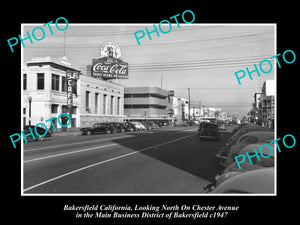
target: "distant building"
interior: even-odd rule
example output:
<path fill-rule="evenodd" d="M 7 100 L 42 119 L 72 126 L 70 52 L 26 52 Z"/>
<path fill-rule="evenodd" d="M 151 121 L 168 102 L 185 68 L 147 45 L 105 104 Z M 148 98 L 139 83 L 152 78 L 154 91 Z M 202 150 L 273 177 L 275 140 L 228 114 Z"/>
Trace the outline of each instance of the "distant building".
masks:
<path fill-rule="evenodd" d="M 170 103 L 170 99 L 168 97 L 168 91 L 157 87 L 125 87 L 124 92 L 124 113 L 127 117 L 127 119 L 167 119 L 171 116 L 169 114 L 170 112 L 169 107 Z"/>
<path fill-rule="evenodd" d="M 271 128 L 274 127 L 275 107 L 275 97 L 276 89 L 275 80 L 266 80 L 263 84 L 262 91 L 259 93 L 255 93 L 254 96 L 254 101 L 252 105 L 253 106 L 251 110 L 249 111 L 248 115 L 249 117 L 249 121 L 252 122 L 263 125 L 263 126 L 267 126 Z"/>
<path fill-rule="evenodd" d="M 206 117 L 215 118 L 220 117 L 220 114 L 222 110 L 221 108 L 207 107 L 203 106 L 202 108 L 201 106 L 201 117 Z"/>
<path fill-rule="evenodd" d="M 276 91 L 275 81 L 273 80 L 266 80 L 263 85 L 259 105 L 259 111 L 260 117 L 265 126 L 272 127 L 274 126 L 275 100 L 275 89 Z"/>

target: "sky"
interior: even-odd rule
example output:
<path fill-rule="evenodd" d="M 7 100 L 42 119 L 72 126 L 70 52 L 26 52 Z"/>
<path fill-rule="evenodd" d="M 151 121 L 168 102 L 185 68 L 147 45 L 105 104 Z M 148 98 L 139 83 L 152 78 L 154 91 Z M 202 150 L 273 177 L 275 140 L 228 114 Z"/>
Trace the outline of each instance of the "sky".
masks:
<path fill-rule="evenodd" d="M 101 45 L 107 41 L 115 41 L 119 46 L 122 54 L 121 59 L 129 64 L 129 79 L 117 81 L 127 87 L 144 86 L 150 86 L 161 87 L 168 90 L 174 90 L 176 97 L 188 98 L 188 88 L 190 88 L 191 106 L 204 106 L 217 107 L 229 113 L 246 114 L 252 107 L 254 92 L 260 92 L 264 81 L 275 79 L 276 61 L 269 58 L 275 54 L 275 31 L 276 27 L 272 24 L 188 24 L 180 23 L 179 29 L 176 23 L 172 24 L 170 33 L 161 33 L 158 27 L 158 23 L 149 24 L 74 24 L 70 23 L 65 32 L 56 29 L 55 25 L 51 26 L 53 31 L 53 36 L 47 27 L 43 27 L 45 31 L 45 38 L 40 41 L 33 40 L 33 44 L 27 41 L 23 50 L 23 62 L 29 61 L 33 57 L 40 57 L 49 56 L 60 58 L 65 55 L 73 65 L 83 67 L 92 63 L 92 59 L 99 58 Z M 259 78 L 256 73 L 252 73 L 253 81 L 247 76 L 241 80 L 240 86 L 235 76 L 235 72 L 248 68 L 251 72 L 254 68 L 254 62 L 259 67 L 260 60 L 268 59 L 274 64 L 271 72 L 266 74 L 261 73 Z M 42 24 L 23 24 L 23 34 L 27 31 L 31 32 L 36 25 L 42 28 Z M 151 33 L 151 41 L 146 34 L 145 27 L 150 31 L 154 29 L 152 24 L 156 24 L 160 37 L 155 32 Z M 144 38 L 140 39 L 140 46 L 135 38 L 134 33 L 141 30 L 145 32 Z M 37 29 L 35 33 L 36 37 L 42 37 L 41 31 Z M 164 23 L 162 29 L 167 32 L 170 26 Z M 262 64 L 265 71 L 269 70 L 270 65 Z"/>

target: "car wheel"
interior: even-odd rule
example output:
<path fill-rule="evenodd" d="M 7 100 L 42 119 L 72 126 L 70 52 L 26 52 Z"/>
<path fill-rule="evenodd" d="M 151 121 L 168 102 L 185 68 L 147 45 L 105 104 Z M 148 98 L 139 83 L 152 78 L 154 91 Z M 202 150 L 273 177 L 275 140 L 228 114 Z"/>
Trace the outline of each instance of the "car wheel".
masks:
<path fill-rule="evenodd" d="M 87 135 L 89 136 L 93 133 L 91 131 L 87 131 L 86 134 Z"/>
<path fill-rule="evenodd" d="M 39 136 L 35 139 L 38 141 L 43 141 L 44 139 L 44 137 L 39 137 Z"/>

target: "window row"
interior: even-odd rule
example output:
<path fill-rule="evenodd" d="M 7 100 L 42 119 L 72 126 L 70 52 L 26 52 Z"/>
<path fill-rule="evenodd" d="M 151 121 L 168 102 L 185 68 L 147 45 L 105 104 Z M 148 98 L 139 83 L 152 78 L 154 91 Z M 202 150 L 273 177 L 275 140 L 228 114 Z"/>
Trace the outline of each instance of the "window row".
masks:
<path fill-rule="evenodd" d="M 114 96 L 110 96 L 110 105 L 108 108 L 108 95 L 104 94 L 103 93 L 102 110 L 102 114 L 117 115 L 121 115 L 121 97 Z M 90 91 L 86 91 L 85 96 L 85 109 L 86 111 L 91 113 L 91 93 Z M 94 99 L 94 109 L 95 109 L 94 113 L 97 114 L 101 112 L 99 109 L 99 93 L 93 93 L 95 94 Z M 109 108 L 109 112 L 108 110 Z"/>
<path fill-rule="evenodd" d="M 124 108 L 127 109 L 134 108 L 136 109 L 141 108 L 145 108 L 143 109 L 148 108 L 161 109 L 165 109 L 167 106 L 162 105 L 148 104 L 136 104 L 134 105 L 124 105 Z"/>
<path fill-rule="evenodd" d="M 162 99 L 166 99 L 167 97 L 168 96 L 159 95 L 161 94 L 149 93 L 141 93 L 139 94 L 124 94 L 124 97 L 127 98 L 147 98 L 152 97 Z"/>
<path fill-rule="evenodd" d="M 65 76 L 61 76 L 61 89 L 60 86 L 60 76 L 55 74 L 51 74 L 51 90 L 61 91 L 63 92 L 67 92 L 67 80 Z M 37 82 L 36 84 L 37 90 L 44 90 L 45 88 L 45 74 L 43 73 L 37 73 Z M 23 74 L 23 90 L 27 90 L 27 74 Z M 77 93 L 77 81 L 72 81 L 73 83 L 73 88 L 72 86 L 73 93 Z"/>
<path fill-rule="evenodd" d="M 52 104 L 51 107 L 51 113 L 57 114 L 58 113 L 58 109 L 59 105 L 57 104 Z M 61 108 L 61 113 L 68 113 L 69 111 L 68 106 L 66 105 L 62 105 Z M 72 114 L 77 114 L 77 106 L 72 106 L 71 111 Z"/>

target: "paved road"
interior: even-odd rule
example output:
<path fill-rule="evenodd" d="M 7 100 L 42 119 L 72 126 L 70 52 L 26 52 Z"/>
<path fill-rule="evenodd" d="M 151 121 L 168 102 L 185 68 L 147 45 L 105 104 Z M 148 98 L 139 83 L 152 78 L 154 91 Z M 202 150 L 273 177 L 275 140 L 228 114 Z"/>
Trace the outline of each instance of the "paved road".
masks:
<path fill-rule="evenodd" d="M 53 137 L 41 142 L 32 142 L 24 145 L 23 164 L 23 193 L 64 193 L 77 194 L 96 193 L 100 194 L 123 193 L 129 194 L 166 193 L 202 193 L 205 185 L 212 180 L 217 168 L 217 162 L 214 155 L 225 143 L 229 135 L 227 132 L 222 132 L 219 141 L 200 141 L 196 134 L 196 127 L 162 128 L 154 131 L 132 132 L 122 134 L 60 137 Z"/>

